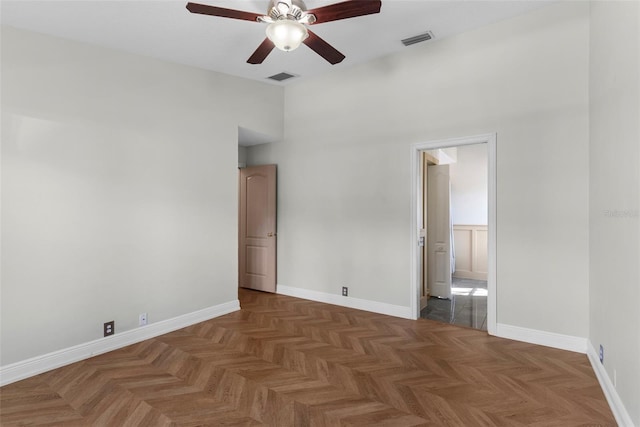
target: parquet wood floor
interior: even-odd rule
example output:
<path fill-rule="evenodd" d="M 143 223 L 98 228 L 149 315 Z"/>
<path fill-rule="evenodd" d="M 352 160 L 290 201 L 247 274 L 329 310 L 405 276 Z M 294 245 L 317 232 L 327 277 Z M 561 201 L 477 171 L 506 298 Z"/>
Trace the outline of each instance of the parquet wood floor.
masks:
<path fill-rule="evenodd" d="M 484 332 L 423 319 L 412 321 L 278 295 L 239 290 L 242 310 L 0 388 L 0 425 L 5 426 L 25 425 L 96 426 L 200 426 L 204 425 L 339 426 L 565 426 L 591 425 L 612 426 L 616 423 L 585 355 L 487 336 Z"/>

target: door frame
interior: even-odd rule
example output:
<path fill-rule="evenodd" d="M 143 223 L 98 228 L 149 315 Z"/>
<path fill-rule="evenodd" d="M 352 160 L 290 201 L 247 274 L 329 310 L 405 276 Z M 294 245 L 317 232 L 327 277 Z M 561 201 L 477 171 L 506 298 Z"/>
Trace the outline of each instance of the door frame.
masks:
<path fill-rule="evenodd" d="M 420 265 L 419 226 L 423 208 L 420 203 L 423 186 L 421 178 L 421 171 L 420 152 L 427 150 L 455 147 L 483 143 L 487 144 L 488 172 L 488 275 L 487 288 L 488 292 L 487 303 L 487 332 L 491 335 L 497 335 L 497 284 L 496 275 L 497 271 L 496 254 L 497 229 L 496 202 L 497 179 L 496 166 L 496 151 L 497 137 L 496 133 L 490 133 L 472 136 L 429 141 L 412 144 L 410 152 L 411 170 L 411 203 L 410 258 L 411 279 L 410 294 L 410 305 L 412 318 L 418 319 L 420 315 Z"/>

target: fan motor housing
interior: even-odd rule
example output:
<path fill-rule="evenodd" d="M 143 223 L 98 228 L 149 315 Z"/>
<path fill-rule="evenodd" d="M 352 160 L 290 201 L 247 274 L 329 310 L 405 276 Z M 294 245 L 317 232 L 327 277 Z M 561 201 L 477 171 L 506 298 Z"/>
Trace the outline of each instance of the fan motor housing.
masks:
<path fill-rule="evenodd" d="M 306 11 L 307 9 L 305 4 L 304 1 L 300 0 L 289 0 L 290 4 L 297 7 L 303 11 Z M 268 11 L 271 11 L 273 7 L 277 8 L 278 3 L 279 3 L 283 2 L 280 0 L 271 0 L 269 4 Z"/>

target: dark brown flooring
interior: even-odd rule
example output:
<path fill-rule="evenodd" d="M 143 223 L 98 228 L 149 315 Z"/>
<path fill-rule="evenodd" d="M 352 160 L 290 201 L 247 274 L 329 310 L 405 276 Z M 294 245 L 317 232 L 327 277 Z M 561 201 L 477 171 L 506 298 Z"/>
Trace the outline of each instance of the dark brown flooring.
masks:
<path fill-rule="evenodd" d="M 491 337 L 484 332 L 423 319 L 412 321 L 278 295 L 240 290 L 242 310 L 0 388 L 0 425 L 5 426 L 23 425 L 98 426 L 195 426 L 208 425 L 335 426 L 569 426 L 588 425 L 615 426 L 614 419 L 585 355 Z"/>

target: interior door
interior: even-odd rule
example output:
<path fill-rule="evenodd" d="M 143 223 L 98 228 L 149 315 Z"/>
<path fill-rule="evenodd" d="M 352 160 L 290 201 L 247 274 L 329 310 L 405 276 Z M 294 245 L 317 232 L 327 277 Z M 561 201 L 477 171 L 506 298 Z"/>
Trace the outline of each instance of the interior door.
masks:
<path fill-rule="evenodd" d="M 450 209 L 450 192 L 449 165 L 436 165 L 427 167 L 428 202 L 427 207 L 427 230 L 428 282 L 431 296 L 451 299 L 451 232 Z"/>
<path fill-rule="evenodd" d="M 265 165 L 240 169 L 239 238 L 239 286 L 262 291 L 276 292 L 276 165 Z"/>
<path fill-rule="evenodd" d="M 420 195 L 421 213 L 420 223 L 418 232 L 420 251 L 420 312 L 428 305 L 429 292 L 428 285 L 428 273 L 427 250 L 426 236 L 427 220 L 427 185 L 428 181 L 427 176 L 427 168 L 429 163 L 427 159 L 427 153 L 422 151 L 420 159 L 421 189 Z"/>

